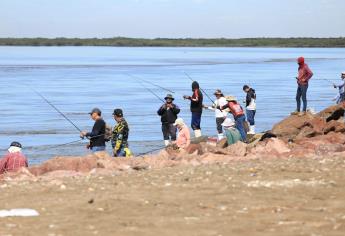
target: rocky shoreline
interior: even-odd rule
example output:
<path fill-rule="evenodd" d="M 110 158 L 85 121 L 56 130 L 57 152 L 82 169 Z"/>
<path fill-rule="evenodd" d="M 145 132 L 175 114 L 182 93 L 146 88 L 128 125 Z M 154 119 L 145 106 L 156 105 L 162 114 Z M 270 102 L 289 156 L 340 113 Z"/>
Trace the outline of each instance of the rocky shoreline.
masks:
<path fill-rule="evenodd" d="M 111 157 L 106 153 L 99 153 L 90 155 L 83 157 L 57 157 L 46 162 L 40 165 L 21 170 L 17 173 L 8 173 L 0 177 L 0 181 L 21 180 L 28 180 L 51 179 L 65 177 L 87 175 L 112 175 L 115 173 L 126 171 L 135 171 L 153 169 L 157 169 L 176 166 L 195 166 L 219 163 L 225 164 L 236 161 L 247 161 L 261 159 L 290 158 L 317 158 L 337 156 L 345 156 L 345 125 L 343 115 L 345 109 L 341 106 L 332 106 L 319 113 L 314 115 L 309 113 L 302 117 L 296 116 L 290 116 L 274 126 L 270 132 L 253 137 L 250 144 L 239 143 L 225 148 L 225 142 L 218 143 L 216 147 L 205 142 L 190 145 L 186 151 L 177 152 L 173 150 L 166 149 L 155 155 L 148 155 L 143 157 L 119 159 L 115 159 Z"/>

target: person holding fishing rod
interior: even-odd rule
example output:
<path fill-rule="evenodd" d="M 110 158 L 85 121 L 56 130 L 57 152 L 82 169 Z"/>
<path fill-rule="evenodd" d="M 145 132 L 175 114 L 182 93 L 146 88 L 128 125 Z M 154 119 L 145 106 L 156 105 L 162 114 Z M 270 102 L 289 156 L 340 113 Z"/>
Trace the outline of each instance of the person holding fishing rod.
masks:
<path fill-rule="evenodd" d="M 175 104 L 173 103 L 174 99 L 174 98 L 172 94 L 168 94 L 165 98 L 166 103 L 161 106 L 157 112 L 160 117 L 161 115 L 162 130 L 164 141 L 165 146 L 167 146 L 172 142 L 176 141 L 176 137 L 177 129 L 175 125 L 174 127 L 174 124 L 177 118 L 177 116 L 180 112 L 180 108 Z"/>
<path fill-rule="evenodd" d="M 201 119 L 203 108 L 203 95 L 200 89 L 199 83 L 197 81 L 193 81 L 192 83 L 192 87 L 193 95 L 191 96 L 186 96 L 188 95 L 183 96 L 184 99 L 189 100 L 191 101 L 190 108 L 191 114 L 192 112 L 191 126 L 194 131 L 195 137 L 197 138 L 202 136 L 201 129 Z"/>
<path fill-rule="evenodd" d="M 304 57 L 299 57 L 297 60 L 298 66 L 299 64 L 298 71 L 298 75 L 296 78 L 298 86 L 297 89 L 296 97 L 297 107 L 296 111 L 291 113 L 292 115 L 296 115 L 301 116 L 305 115 L 307 110 L 307 92 L 309 84 L 309 80 L 313 77 L 313 73 L 305 62 L 305 61 Z M 301 99 L 302 97 L 303 105 L 303 111 L 301 114 Z"/>
<path fill-rule="evenodd" d="M 89 144 L 87 144 L 87 148 L 91 150 L 92 152 L 96 152 L 105 151 L 106 146 L 105 144 L 105 140 L 106 124 L 101 115 L 102 113 L 100 109 L 96 108 L 94 108 L 90 113 L 91 119 L 95 121 L 94 125 L 91 132 L 82 131 L 80 134 L 81 139 L 82 138 L 89 138 L 90 140 Z"/>
<path fill-rule="evenodd" d="M 339 104 L 345 101 L 345 71 L 341 73 L 341 79 L 343 81 L 339 84 L 333 84 L 334 88 L 339 89 L 339 95 L 333 100 L 335 100 L 337 104 Z"/>

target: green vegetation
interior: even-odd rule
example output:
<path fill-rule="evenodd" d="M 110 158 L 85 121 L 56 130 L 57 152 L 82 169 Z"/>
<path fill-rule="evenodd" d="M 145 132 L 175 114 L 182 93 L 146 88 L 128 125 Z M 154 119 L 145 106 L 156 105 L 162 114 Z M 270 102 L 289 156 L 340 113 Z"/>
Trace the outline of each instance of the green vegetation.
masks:
<path fill-rule="evenodd" d="M 115 46 L 119 47 L 123 46 L 136 47 L 345 47 L 345 37 L 335 38 L 253 38 L 231 39 L 222 38 L 216 39 L 194 39 L 190 38 L 182 39 L 178 39 L 160 38 L 152 39 L 132 38 L 116 37 L 114 38 L 90 38 L 86 39 L 74 38 L 56 38 L 52 39 L 44 38 L 0 38 L 0 45 L 5 46 Z"/>

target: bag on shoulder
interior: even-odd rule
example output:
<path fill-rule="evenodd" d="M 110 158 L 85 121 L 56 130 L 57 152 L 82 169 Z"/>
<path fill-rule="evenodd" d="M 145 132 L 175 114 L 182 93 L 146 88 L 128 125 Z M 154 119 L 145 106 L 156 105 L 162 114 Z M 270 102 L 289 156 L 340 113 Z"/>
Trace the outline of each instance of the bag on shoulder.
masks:
<path fill-rule="evenodd" d="M 105 141 L 107 142 L 111 141 L 112 137 L 112 126 L 106 124 L 104 138 Z"/>

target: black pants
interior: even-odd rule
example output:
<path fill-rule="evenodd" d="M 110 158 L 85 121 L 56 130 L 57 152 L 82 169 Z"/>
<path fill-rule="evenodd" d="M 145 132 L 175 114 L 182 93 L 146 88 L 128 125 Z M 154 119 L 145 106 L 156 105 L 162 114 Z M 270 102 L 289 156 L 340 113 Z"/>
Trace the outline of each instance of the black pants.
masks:
<path fill-rule="evenodd" d="M 216 120 L 217 130 L 219 134 L 223 133 L 223 129 L 222 124 L 225 120 L 227 118 L 223 117 L 220 117 L 222 118 L 216 118 Z"/>
<path fill-rule="evenodd" d="M 162 124 L 162 131 L 164 139 L 165 140 L 177 141 L 176 140 L 177 127 L 172 124 L 165 123 L 167 124 Z"/>

